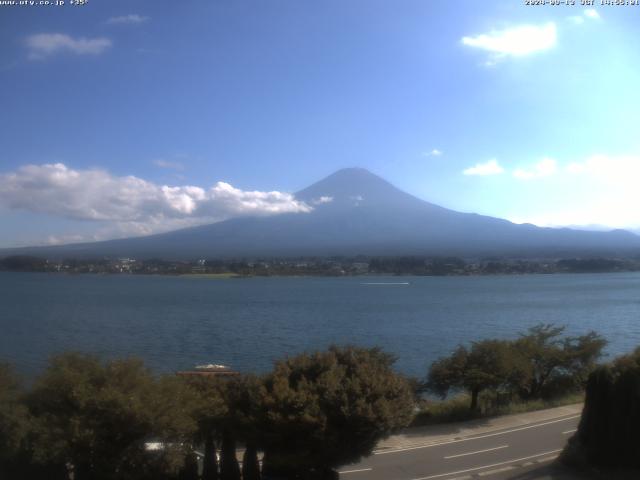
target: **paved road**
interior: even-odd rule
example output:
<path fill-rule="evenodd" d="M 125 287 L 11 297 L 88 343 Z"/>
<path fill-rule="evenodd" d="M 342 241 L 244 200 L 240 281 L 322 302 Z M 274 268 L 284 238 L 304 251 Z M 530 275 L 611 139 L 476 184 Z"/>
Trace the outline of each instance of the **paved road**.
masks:
<path fill-rule="evenodd" d="M 520 478 L 535 478 L 534 472 L 541 467 L 547 467 L 558 455 L 565 445 L 568 438 L 575 432 L 580 416 L 573 414 L 545 420 L 535 423 L 461 437 L 456 437 L 433 444 L 378 451 L 359 463 L 341 468 L 340 475 L 341 480 L 453 480 L 478 478 L 499 479 L 515 478 L 525 473 L 529 475 Z"/>

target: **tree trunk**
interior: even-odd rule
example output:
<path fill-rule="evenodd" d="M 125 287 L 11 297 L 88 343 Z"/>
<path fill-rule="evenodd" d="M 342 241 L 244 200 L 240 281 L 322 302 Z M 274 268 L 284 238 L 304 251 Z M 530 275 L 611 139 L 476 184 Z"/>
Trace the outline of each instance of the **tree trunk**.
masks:
<path fill-rule="evenodd" d="M 90 466 L 86 464 L 78 463 L 74 464 L 72 469 L 69 473 L 69 477 L 74 480 L 89 480 L 94 476 L 92 470 Z"/>
<path fill-rule="evenodd" d="M 288 468 L 281 463 L 277 459 L 277 455 L 274 455 L 268 451 L 265 451 L 263 456 L 262 473 L 263 477 L 269 476 L 270 477 L 285 479 L 295 479 L 296 475 L 294 471 L 290 467 Z M 274 458 L 276 459 L 274 462 Z"/>
<path fill-rule="evenodd" d="M 179 473 L 178 478 L 180 480 L 199 480 L 197 456 L 193 452 L 189 452 L 185 457 L 184 463 Z"/>
<path fill-rule="evenodd" d="M 223 431 L 222 449 L 221 454 L 221 459 L 220 480 L 241 480 L 241 475 L 239 466 L 236 455 L 236 443 L 233 434 L 228 428 Z"/>
<path fill-rule="evenodd" d="M 531 385 L 528 394 L 528 399 L 534 399 L 538 397 L 539 393 L 539 383 L 537 379 L 534 379 L 531 383 Z"/>
<path fill-rule="evenodd" d="M 202 480 L 219 480 L 218 469 L 218 465 L 215 444 L 212 432 L 208 432 L 205 439 L 205 445 Z"/>
<path fill-rule="evenodd" d="M 471 405 L 470 407 L 471 411 L 477 411 L 478 409 L 478 398 L 480 390 L 478 387 L 474 387 L 471 391 Z"/>
<path fill-rule="evenodd" d="M 257 449 L 255 445 L 251 443 L 248 443 L 245 450 L 243 458 L 243 462 L 242 475 L 243 480 L 260 480 L 261 477 L 259 463 L 257 455 Z"/>

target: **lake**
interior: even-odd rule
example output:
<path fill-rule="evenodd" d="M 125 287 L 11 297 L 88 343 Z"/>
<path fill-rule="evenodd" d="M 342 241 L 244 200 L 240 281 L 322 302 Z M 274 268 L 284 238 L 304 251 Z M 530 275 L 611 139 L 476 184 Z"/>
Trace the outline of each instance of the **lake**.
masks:
<path fill-rule="evenodd" d="M 448 353 L 458 344 L 491 337 L 512 338 L 539 322 L 567 325 L 566 333 L 576 335 L 596 330 L 608 339 L 607 354 L 627 353 L 640 344 L 640 273 L 454 277 L 249 278 L 227 279 L 161 276 L 77 275 L 0 272 L 0 359 L 12 361 L 21 373 L 30 376 L 42 371 L 50 354 L 67 350 L 81 350 L 110 357 L 136 354 L 157 372 L 169 372 L 203 363 L 223 363 L 242 371 L 265 372 L 277 358 L 303 351 L 323 348 L 332 343 L 380 346 L 398 356 L 397 370 L 422 377 L 433 360 Z"/>

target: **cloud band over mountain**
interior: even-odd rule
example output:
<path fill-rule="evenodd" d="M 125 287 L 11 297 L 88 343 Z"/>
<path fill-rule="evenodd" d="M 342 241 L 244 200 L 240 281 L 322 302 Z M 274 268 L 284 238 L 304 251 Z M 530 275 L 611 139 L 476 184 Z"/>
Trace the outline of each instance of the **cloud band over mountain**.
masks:
<path fill-rule="evenodd" d="M 314 208 L 306 203 L 298 200 L 292 194 L 276 191 L 242 191 L 225 182 L 218 182 L 208 189 L 190 185 L 176 186 L 161 185 L 133 176 L 118 177 L 99 169 L 74 170 L 61 163 L 23 166 L 14 172 L 0 174 L 0 207 L 53 215 L 78 220 L 130 223 L 138 226 L 141 233 L 149 233 L 188 225 L 222 220 L 231 216 L 254 215 L 258 216 L 285 213 L 309 213 Z"/>

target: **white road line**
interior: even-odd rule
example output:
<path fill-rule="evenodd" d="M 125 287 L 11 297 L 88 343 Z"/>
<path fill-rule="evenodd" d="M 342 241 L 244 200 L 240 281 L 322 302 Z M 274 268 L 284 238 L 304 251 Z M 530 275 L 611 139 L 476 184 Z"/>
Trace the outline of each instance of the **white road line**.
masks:
<path fill-rule="evenodd" d="M 473 452 L 458 454 L 449 456 L 445 456 L 444 459 L 451 459 L 455 458 L 487 452 L 501 449 L 508 448 L 508 445 L 503 445 L 496 447 L 482 450 Z"/>
<path fill-rule="evenodd" d="M 543 463 L 547 462 L 552 461 L 558 458 L 559 455 L 553 455 L 548 457 L 542 458 L 540 458 L 536 460 L 536 463 Z"/>
<path fill-rule="evenodd" d="M 506 461 L 463 470 L 434 475 L 412 479 L 413 480 L 427 480 L 465 473 L 499 466 L 531 459 L 560 452 L 562 450 L 554 450 L 534 455 Z"/>
<path fill-rule="evenodd" d="M 477 475 L 481 477 L 486 476 L 493 475 L 507 471 L 509 471 L 515 469 L 515 466 L 505 466 L 507 467 L 503 467 L 487 471 L 481 472 L 480 471 Z"/>
<path fill-rule="evenodd" d="M 341 474 L 345 474 L 363 472 L 370 471 L 373 469 L 371 468 L 366 468 L 364 469 L 348 470 L 344 471 L 340 471 L 337 473 Z"/>
<path fill-rule="evenodd" d="M 576 429 L 573 429 L 569 430 L 562 432 L 563 436 L 564 435 L 576 432 L 578 430 Z"/>
<path fill-rule="evenodd" d="M 373 455 L 382 455 L 427 448 L 456 443 L 482 439 L 515 432 L 533 428 L 536 428 L 556 423 L 571 420 L 579 417 L 582 415 L 575 415 L 569 417 L 532 425 L 530 425 L 509 430 L 466 438 L 451 440 L 435 443 L 410 447 L 374 452 Z"/>

